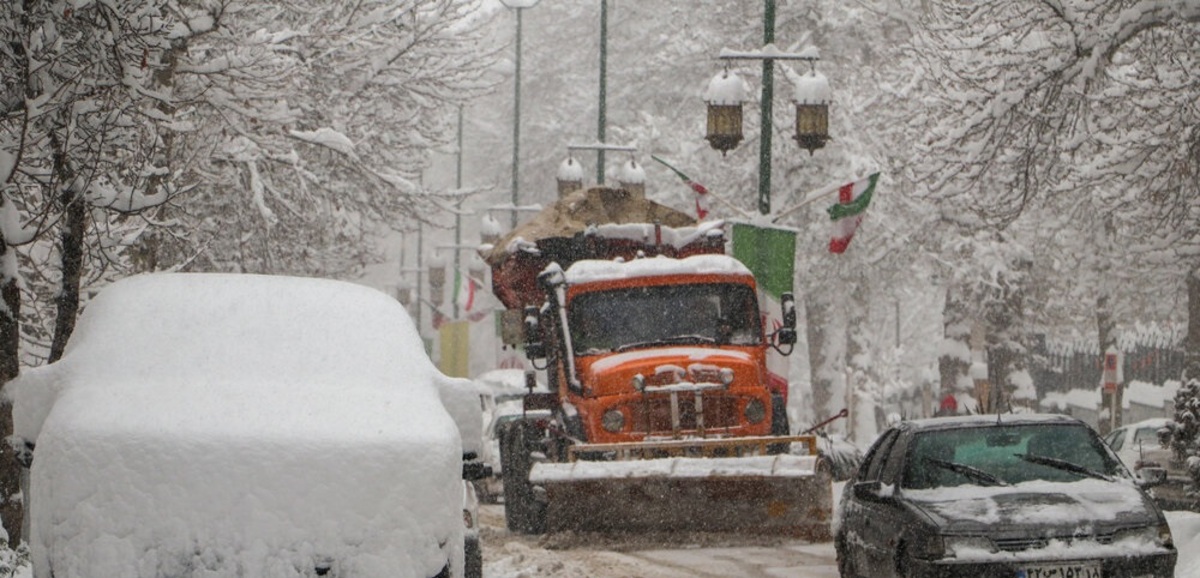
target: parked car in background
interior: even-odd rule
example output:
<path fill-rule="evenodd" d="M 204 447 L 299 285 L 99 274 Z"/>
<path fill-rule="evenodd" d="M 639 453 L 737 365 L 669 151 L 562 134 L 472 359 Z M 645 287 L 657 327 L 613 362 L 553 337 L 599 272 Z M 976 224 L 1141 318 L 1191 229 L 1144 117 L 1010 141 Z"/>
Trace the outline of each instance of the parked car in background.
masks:
<path fill-rule="evenodd" d="M 1147 479 L 1159 479 L 1158 483 L 1149 491 L 1163 509 L 1200 511 L 1200 501 L 1193 493 L 1193 483 L 1184 463 L 1175 456 L 1169 445 L 1174 422 L 1166 418 L 1154 418 L 1120 427 L 1112 431 L 1104 438 L 1107 443 L 1134 474 Z"/>
<path fill-rule="evenodd" d="M 855 477 L 846 484 L 834 528 L 839 573 L 843 578 L 932 577 L 1074 577 L 1083 578 L 1141 577 L 1172 578 L 1177 555 L 1168 524 L 1158 506 L 1089 425 L 1064 415 L 1010 414 L 946 417 L 902 422 L 884 431 L 870 447 Z"/>
<path fill-rule="evenodd" d="M 34 577 L 154 578 L 168 576 L 276 577 L 365 576 L 420 578 L 464 576 L 463 439 L 438 393 L 447 378 L 432 365 L 410 316 L 398 302 L 375 289 L 344 282 L 274 276 L 214 274 L 152 274 L 127 278 L 106 287 L 88 303 L 61 360 L 27 371 L 5 387 L 13 396 L 15 436 L 34 446 L 26 500 Z"/>

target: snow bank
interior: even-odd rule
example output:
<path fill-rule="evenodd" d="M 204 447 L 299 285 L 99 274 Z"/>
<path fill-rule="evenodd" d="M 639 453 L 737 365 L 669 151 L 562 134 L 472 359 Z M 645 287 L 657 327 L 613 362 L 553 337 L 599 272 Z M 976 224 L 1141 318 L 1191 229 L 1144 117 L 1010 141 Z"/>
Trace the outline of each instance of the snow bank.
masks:
<path fill-rule="evenodd" d="M 36 573 L 60 577 L 258 576 L 309 576 L 324 566 L 335 576 L 433 576 L 448 562 L 462 568 L 461 441 L 433 383 L 441 377 L 426 356 L 411 320 L 398 303 L 373 289 L 334 281 L 246 275 L 162 274 L 133 277 L 110 286 L 88 305 L 62 361 L 36 370 L 12 385 L 17 416 L 34 416 L 17 424 L 17 434 L 36 441 L 30 494 L 31 546 Z"/>

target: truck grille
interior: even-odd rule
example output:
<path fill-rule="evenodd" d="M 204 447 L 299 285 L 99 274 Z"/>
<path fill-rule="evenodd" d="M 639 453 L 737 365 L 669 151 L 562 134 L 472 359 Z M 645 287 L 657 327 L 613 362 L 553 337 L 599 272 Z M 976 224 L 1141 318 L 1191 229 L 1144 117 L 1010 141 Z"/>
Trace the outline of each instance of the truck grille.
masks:
<path fill-rule="evenodd" d="M 671 403 L 671 398 L 654 396 L 632 405 L 635 431 L 645 432 L 650 435 L 669 435 L 673 434 Z M 713 433 L 739 426 L 736 399 L 723 396 L 706 396 L 702 398 L 704 431 Z M 681 395 L 678 400 L 679 412 L 679 425 L 682 433 L 695 433 L 698 428 L 695 396 Z"/>

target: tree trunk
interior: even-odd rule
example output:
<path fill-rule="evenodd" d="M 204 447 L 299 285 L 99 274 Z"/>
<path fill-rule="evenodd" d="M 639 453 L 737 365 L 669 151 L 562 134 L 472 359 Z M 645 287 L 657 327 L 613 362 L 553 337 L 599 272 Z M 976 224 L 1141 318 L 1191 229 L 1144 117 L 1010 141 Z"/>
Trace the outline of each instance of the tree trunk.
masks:
<path fill-rule="evenodd" d="M 1102 364 L 1105 360 L 1107 353 L 1111 350 L 1115 351 L 1117 347 L 1117 335 L 1108 292 L 1102 289 L 1096 303 L 1096 317 L 1100 358 Z M 1103 435 L 1122 424 L 1122 417 L 1121 410 L 1122 406 L 1123 388 L 1122 384 L 1118 383 L 1115 391 L 1110 393 L 1104 390 L 1103 376 L 1100 383 L 1094 386 L 1101 388 L 1101 411 L 1102 415 L 1097 428 Z M 1109 417 L 1104 419 L 1106 412 Z"/>
<path fill-rule="evenodd" d="M 806 328 L 812 389 L 813 411 L 816 421 L 821 421 L 841 409 L 831 409 L 835 403 L 833 399 L 833 383 L 831 377 L 824 371 L 828 364 L 827 328 L 829 323 L 829 306 L 819 298 L 810 294 L 806 301 Z"/>
<path fill-rule="evenodd" d="M 20 294 L 15 266 L 15 249 L 9 246 L 0 229 L 0 301 L 0 384 L 6 384 L 19 375 L 19 324 Z M 21 541 L 24 512 L 23 503 L 16 497 L 20 492 L 20 482 L 21 468 L 16 458 L 16 451 L 11 443 L 0 443 L 0 521 L 7 532 L 9 548 L 15 548 Z M 0 436 L 9 441 L 13 433 L 12 405 L 7 394 L 0 396 Z M 0 194 L 0 204 L 10 202 Z"/>
<path fill-rule="evenodd" d="M 87 214 L 87 207 L 82 195 L 71 187 L 67 187 L 62 193 L 61 198 L 64 212 L 60 237 L 61 243 L 61 286 L 56 299 L 56 310 L 55 329 L 47 362 L 52 363 L 60 359 L 75 326 L 80 303 L 80 290 L 83 266 L 84 238 Z"/>
<path fill-rule="evenodd" d="M 957 411 L 948 405 L 943 408 L 942 401 L 958 393 L 972 391 L 973 385 L 970 375 L 971 358 L 970 351 L 970 337 L 971 329 L 962 295 L 955 287 L 947 287 L 943 315 L 945 345 L 938 361 L 940 380 L 939 403 L 938 414 L 948 414 Z"/>
<path fill-rule="evenodd" d="M 1187 335 L 1184 344 L 1184 366 L 1181 378 L 1182 384 L 1174 399 L 1174 420 L 1176 424 L 1171 441 L 1171 446 L 1177 456 L 1184 459 L 1195 456 L 1200 456 L 1200 268 L 1193 268 L 1186 277 L 1188 318 Z M 1200 487 L 1200 468 L 1191 468 L 1190 473 L 1193 479 L 1194 487 Z"/>
<path fill-rule="evenodd" d="M 855 407 L 850 410 L 856 421 L 854 427 L 856 432 L 867 433 L 861 428 L 865 425 L 872 426 L 873 430 L 870 437 L 881 430 L 886 423 L 885 402 L 878 387 L 871 387 L 872 384 L 878 385 L 877 376 L 872 376 L 870 364 L 867 359 L 869 348 L 869 335 L 868 316 L 870 312 L 869 287 L 862 275 L 854 275 L 849 303 L 846 337 L 846 356 L 845 363 L 848 370 L 847 389 L 854 392 Z"/>

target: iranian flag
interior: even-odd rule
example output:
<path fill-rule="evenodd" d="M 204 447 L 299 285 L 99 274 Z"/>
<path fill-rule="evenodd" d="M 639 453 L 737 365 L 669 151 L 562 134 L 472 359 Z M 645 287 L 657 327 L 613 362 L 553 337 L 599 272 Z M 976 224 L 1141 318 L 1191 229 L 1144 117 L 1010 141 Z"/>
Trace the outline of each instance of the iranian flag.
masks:
<path fill-rule="evenodd" d="M 833 222 L 833 229 L 829 249 L 831 253 L 840 254 L 845 252 L 851 240 L 862 220 L 865 212 L 872 198 L 880 173 L 874 173 L 867 178 L 846 184 L 840 187 L 838 191 L 838 203 L 830 206 L 827 210 Z"/>
<path fill-rule="evenodd" d="M 465 275 L 460 271 L 456 271 L 454 288 L 455 302 L 464 312 L 470 312 L 475 305 L 476 297 L 476 283 L 469 275 Z"/>
<path fill-rule="evenodd" d="M 664 165 L 673 172 L 696 194 L 695 205 L 698 220 L 704 220 L 709 212 L 707 200 L 708 190 L 701 184 L 694 181 L 681 171 L 657 156 L 651 154 L 651 158 Z"/>

